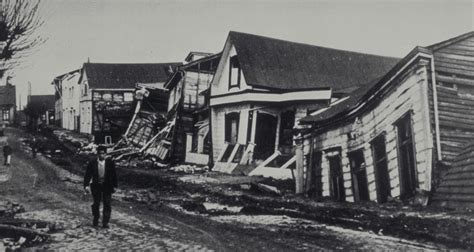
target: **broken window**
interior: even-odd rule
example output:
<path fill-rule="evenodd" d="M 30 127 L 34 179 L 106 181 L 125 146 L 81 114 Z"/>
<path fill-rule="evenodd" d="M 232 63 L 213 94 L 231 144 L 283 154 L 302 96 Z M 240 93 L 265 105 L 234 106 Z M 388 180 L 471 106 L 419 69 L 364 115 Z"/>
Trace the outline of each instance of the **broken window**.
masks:
<path fill-rule="evenodd" d="M 229 76 L 229 89 L 233 87 L 240 87 L 241 71 L 239 60 L 238 61 L 237 55 L 230 57 Z"/>
<path fill-rule="evenodd" d="M 401 194 L 401 198 L 405 199 L 413 196 L 417 187 L 416 171 L 414 143 L 413 144 L 412 125 L 411 114 L 409 113 L 403 117 L 396 123 L 398 138 L 399 162 L 400 176 Z"/>
<path fill-rule="evenodd" d="M 236 144 L 238 140 L 238 135 L 239 121 L 240 113 L 234 112 L 230 113 L 225 115 L 225 141 L 231 144 Z"/>
<path fill-rule="evenodd" d="M 383 203 L 387 202 L 388 197 L 391 195 L 391 191 L 387 160 L 385 139 L 385 135 L 380 135 L 375 138 L 371 143 L 372 152 L 374 163 L 374 167 L 375 179 L 377 195 L 377 203 Z"/>
<path fill-rule="evenodd" d="M 93 92 L 93 99 L 94 101 L 98 101 L 102 99 L 102 94 L 99 92 Z"/>
<path fill-rule="evenodd" d="M 123 102 L 124 100 L 124 95 L 121 93 L 114 93 L 113 96 L 113 101 L 118 102 Z"/>
<path fill-rule="evenodd" d="M 369 199 L 368 183 L 366 171 L 366 166 L 365 161 L 364 154 L 362 149 L 348 153 L 350 163 L 352 180 L 352 188 L 355 202 L 364 201 L 368 201 Z"/>
<path fill-rule="evenodd" d="M 123 94 L 123 98 L 125 102 L 129 102 L 134 100 L 133 92 L 126 92 Z"/>

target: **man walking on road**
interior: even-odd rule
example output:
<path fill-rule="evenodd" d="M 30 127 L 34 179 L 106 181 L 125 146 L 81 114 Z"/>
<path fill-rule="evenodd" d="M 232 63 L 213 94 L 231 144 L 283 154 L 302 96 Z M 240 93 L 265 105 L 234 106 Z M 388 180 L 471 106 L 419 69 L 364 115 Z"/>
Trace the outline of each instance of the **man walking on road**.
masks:
<path fill-rule="evenodd" d="M 109 228 L 108 224 L 111 216 L 111 197 L 117 187 L 117 180 L 114 162 L 110 159 L 106 159 L 106 148 L 100 145 L 97 149 L 97 158 L 88 163 L 84 179 L 84 189 L 87 193 L 91 192 L 93 199 L 92 209 L 93 219 L 93 227 L 99 226 L 98 225 L 100 214 L 100 204 L 102 199 L 103 205 L 103 209 L 102 228 Z"/>
<path fill-rule="evenodd" d="M 12 148 L 9 146 L 8 141 L 4 147 L 3 146 L 4 161 L 4 165 L 6 166 L 10 166 L 12 152 Z"/>

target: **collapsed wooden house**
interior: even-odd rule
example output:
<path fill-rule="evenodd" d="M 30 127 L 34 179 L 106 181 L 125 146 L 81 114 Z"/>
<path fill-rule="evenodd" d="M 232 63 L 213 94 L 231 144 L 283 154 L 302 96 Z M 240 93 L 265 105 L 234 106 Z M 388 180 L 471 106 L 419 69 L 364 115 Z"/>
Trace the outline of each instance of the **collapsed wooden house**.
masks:
<path fill-rule="evenodd" d="M 188 162 L 202 164 L 207 164 L 210 147 L 210 142 L 207 134 L 209 130 L 208 121 L 207 99 L 204 95 L 214 74 L 220 55 L 196 52 L 191 52 L 186 58 L 186 63 L 176 69 L 166 82 L 159 87 L 138 85 L 143 89 L 136 91 L 139 97 L 135 115 L 121 143 L 116 146 L 117 153 L 125 151 L 126 155 L 138 152 L 158 159 L 158 160 L 172 163 L 183 162 Z"/>
<path fill-rule="evenodd" d="M 191 52 L 186 58 L 187 63 L 179 67 L 177 72 L 168 80 L 165 86 L 170 92 L 168 107 L 168 118 L 175 118 L 176 122 L 173 131 L 173 136 L 170 148 L 170 153 L 172 157 L 171 163 L 184 162 L 208 165 L 211 145 L 209 122 L 208 91 L 210 83 L 214 76 L 221 54 L 211 54 L 207 53 Z"/>
<path fill-rule="evenodd" d="M 316 197 L 328 197 L 342 201 L 375 201 L 381 203 L 387 202 L 391 198 L 409 199 L 423 191 L 432 191 L 434 182 L 444 173 L 441 167 L 449 167 L 466 144 L 474 140 L 474 113 L 472 109 L 474 102 L 474 34 L 473 32 L 427 47 L 416 47 L 384 75 L 358 88 L 352 93 L 331 104 L 328 108 L 317 111 L 299 121 L 303 124 L 310 125 L 309 129 L 301 130 L 301 135 L 297 142 L 297 192 L 308 192 Z M 467 191 L 464 186 L 470 177 L 461 177 L 470 174 L 466 169 L 455 168 L 448 180 L 438 191 L 437 200 L 448 201 L 452 199 L 465 200 L 461 195 Z M 459 160 L 454 167 L 459 167 Z"/>
<path fill-rule="evenodd" d="M 213 80 L 211 84 L 210 94 L 213 170 L 223 172 L 256 175 L 265 175 L 281 178 L 291 178 L 291 169 L 295 169 L 296 159 L 294 150 L 293 131 L 299 120 L 313 111 L 326 107 L 332 102 L 352 92 L 359 86 L 385 73 L 397 63 L 399 59 L 333 49 L 236 32 L 230 32 L 227 39 Z"/>
<path fill-rule="evenodd" d="M 93 135 L 95 143 L 103 143 L 110 144 L 115 143 L 120 140 L 127 129 L 130 122 L 134 114 L 134 109 L 136 105 L 134 98 L 134 92 L 137 83 L 162 85 L 168 79 L 169 75 L 173 73 L 173 69 L 182 63 L 133 64 L 84 63 L 79 80 L 81 93 L 80 102 L 80 132 Z"/>

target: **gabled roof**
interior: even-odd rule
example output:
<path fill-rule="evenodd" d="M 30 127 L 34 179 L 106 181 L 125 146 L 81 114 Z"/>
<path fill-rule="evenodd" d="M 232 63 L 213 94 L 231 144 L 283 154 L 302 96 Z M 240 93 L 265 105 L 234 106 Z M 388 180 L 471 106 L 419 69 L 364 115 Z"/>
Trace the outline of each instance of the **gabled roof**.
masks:
<path fill-rule="evenodd" d="M 326 88 L 331 87 L 333 91 L 337 91 L 365 84 L 389 71 L 399 60 L 398 58 L 381 56 L 347 51 L 311 45 L 287 41 L 249 34 L 231 31 L 227 40 L 234 45 L 247 84 L 257 87 L 272 89 L 289 90 Z"/>
<path fill-rule="evenodd" d="M 30 96 L 29 97 L 29 103 L 37 105 L 39 104 L 43 106 L 45 106 L 46 109 L 49 110 L 55 109 L 55 95 L 32 95 Z"/>
<path fill-rule="evenodd" d="M 176 62 L 171 63 L 160 63 L 138 64 L 123 64 L 101 63 L 84 63 L 83 68 L 79 82 L 81 82 L 84 75 L 84 72 L 87 77 L 89 88 L 114 89 L 131 89 L 135 88 L 136 83 L 164 83 L 168 78 L 176 69 L 182 63 Z"/>
<path fill-rule="evenodd" d="M 11 85 L 2 85 L 4 86 L 0 86 L 0 105 L 15 105 L 16 103 L 16 90 L 15 86 Z"/>

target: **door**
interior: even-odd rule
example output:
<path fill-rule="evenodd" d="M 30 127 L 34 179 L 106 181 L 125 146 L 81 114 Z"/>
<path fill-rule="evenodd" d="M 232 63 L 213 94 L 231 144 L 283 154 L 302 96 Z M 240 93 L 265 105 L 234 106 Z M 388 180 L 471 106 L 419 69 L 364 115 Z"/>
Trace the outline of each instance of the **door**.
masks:
<path fill-rule="evenodd" d="M 368 183 L 366 169 L 364 154 L 362 149 L 348 153 L 350 163 L 352 182 L 352 188 L 355 202 L 364 201 L 369 201 L 369 196 Z"/>
<path fill-rule="evenodd" d="M 411 122 L 412 122 L 410 114 L 408 114 L 397 122 L 398 143 L 399 157 L 400 180 L 401 190 L 401 199 L 406 199 L 412 197 L 415 193 L 417 187 L 416 170 L 415 157 L 415 153 L 413 139 Z"/>
<path fill-rule="evenodd" d="M 383 203 L 387 202 L 388 197 L 391 195 L 391 191 L 387 160 L 385 138 L 383 134 L 374 139 L 371 143 L 372 153 L 374 161 L 374 167 L 375 179 L 377 195 L 377 203 Z"/>
<path fill-rule="evenodd" d="M 256 145 L 254 151 L 254 159 L 266 159 L 272 155 L 275 151 L 276 132 L 277 126 L 277 117 L 267 113 L 257 112 L 257 117 L 255 137 L 255 143 Z"/>
<path fill-rule="evenodd" d="M 330 188 L 330 196 L 334 199 L 338 201 L 345 201 L 345 197 L 344 184 L 340 153 L 335 155 L 331 156 L 328 157 L 330 172 L 330 182 L 329 180 Z"/>

